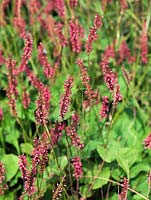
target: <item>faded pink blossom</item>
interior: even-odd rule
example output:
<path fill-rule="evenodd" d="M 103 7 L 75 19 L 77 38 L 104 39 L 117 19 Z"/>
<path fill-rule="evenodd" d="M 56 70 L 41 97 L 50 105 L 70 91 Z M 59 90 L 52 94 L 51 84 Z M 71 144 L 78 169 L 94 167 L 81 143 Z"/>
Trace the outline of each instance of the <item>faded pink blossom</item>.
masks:
<path fill-rule="evenodd" d="M 70 38 L 72 49 L 73 52 L 80 53 L 81 51 L 82 45 L 81 38 L 82 38 L 84 33 L 84 29 L 82 27 L 79 23 L 78 20 L 71 20 L 69 21 L 70 33 Z"/>
<path fill-rule="evenodd" d="M 117 64 L 121 64 L 126 58 L 129 64 L 130 64 L 134 62 L 135 62 L 136 58 L 133 56 L 131 56 L 130 50 L 126 43 L 126 41 L 122 41 L 121 45 L 120 46 L 118 51 L 119 55 L 119 60 L 118 58 Z"/>
<path fill-rule="evenodd" d="M 8 102 L 9 105 L 12 113 L 14 116 L 17 116 L 16 105 L 16 98 L 18 95 L 17 86 L 16 67 L 15 69 L 16 62 L 11 59 L 13 58 L 9 58 L 8 62 L 7 60 L 6 62 L 6 66 L 8 71 L 7 75 L 8 79 L 8 86 L 6 90 L 6 94 L 8 98 L 9 101 Z"/>
<path fill-rule="evenodd" d="M 1 107 L 0 110 L 0 122 L 3 118 L 3 111 Z"/>
<path fill-rule="evenodd" d="M 114 44 L 113 46 L 113 44 L 108 46 L 107 46 L 104 52 L 102 57 L 104 61 L 105 60 L 109 60 L 111 58 L 115 58 Z"/>
<path fill-rule="evenodd" d="M 0 66 L 5 63 L 5 58 L 3 57 L 3 53 L 1 49 L 0 52 Z"/>
<path fill-rule="evenodd" d="M 148 36 L 146 27 L 146 23 L 143 24 L 143 29 L 141 34 L 140 37 L 140 45 L 141 55 L 141 59 L 142 63 L 147 64 L 148 62 Z"/>
<path fill-rule="evenodd" d="M 128 8 L 128 4 L 127 0 L 120 0 L 120 5 L 122 10 L 126 10 Z"/>
<path fill-rule="evenodd" d="M 64 24 L 60 22 L 59 21 L 56 25 L 56 33 L 58 37 L 60 43 L 62 47 L 67 46 L 68 42 L 64 35 L 62 31 L 64 26 Z"/>

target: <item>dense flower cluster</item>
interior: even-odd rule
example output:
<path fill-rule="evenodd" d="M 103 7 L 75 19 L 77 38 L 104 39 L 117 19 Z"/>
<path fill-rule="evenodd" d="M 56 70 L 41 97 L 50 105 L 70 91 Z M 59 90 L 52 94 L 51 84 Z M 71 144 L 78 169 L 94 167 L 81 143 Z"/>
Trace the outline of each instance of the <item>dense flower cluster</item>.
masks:
<path fill-rule="evenodd" d="M 30 24 L 33 25 L 36 19 L 35 17 L 35 13 L 38 13 L 42 5 L 41 4 L 39 0 L 31 0 L 29 1 L 29 5 L 30 19 Z"/>
<path fill-rule="evenodd" d="M 32 52 L 32 46 L 33 42 L 32 38 L 30 34 L 23 33 L 22 36 L 22 37 L 25 41 L 25 46 L 23 50 L 23 53 L 21 62 L 19 67 L 17 71 L 18 74 L 26 70 L 27 64 L 29 59 L 30 59 Z"/>
<path fill-rule="evenodd" d="M 66 130 L 67 134 L 71 139 L 73 146 L 78 147 L 81 149 L 85 146 L 83 145 L 85 144 L 81 143 L 80 138 L 78 135 L 76 130 L 79 122 L 78 117 L 78 116 L 79 115 L 76 114 L 72 115 L 72 121 L 71 126 L 66 127 Z"/>
<path fill-rule="evenodd" d="M 117 82 L 117 74 L 115 73 L 109 68 L 108 63 L 107 61 L 102 61 L 100 64 L 101 69 L 104 77 L 104 81 L 111 92 L 113 91 L 115 86 Z"/>
<path fill-rule="evenodd" d="M 28 66 L 26 69 L 26 74 L 30 81 L 33 87 L 34 87 L 39 90 L 42 90 L 44 86 L 44 85 L 36 76 L 30 69 Z"/>
<path fill-rule="evenodd" d="M 7 95 L 9 101 L 8 102 L 9 105 L 12 113 L 15 117 L 17 115 L 16 106 L 16 97 L 18 96 L 17 85 L 16 69 L 15 67 L 16 63 L 16 62 L 11 59 L 13 58 L 8 58 L 10 59 L 6 62 L 6 66 L 8 71 L 7 75 L 8 79 L 8 86 L 6 91 L 6 95 Z"/>
<path fill-rule="evenodd" d="M 73 8 L 77 6 L 78 4 L 78 0 L 70 0 L 70 2 L 69 3 L 71 8 Z"/>
<path fill-rule="evenodd" d="M 67 46 L 68 42 L 63 33 L 62 30 L 64 26 L 64 24 L 60 22 L 56 24 L 56 33 L 58 37 L 60 43 L 62 47 Z"/>
<path fill-rule="evenodd" d="M 6 183 L 4 183 L 6 178 L 5 175 L 5 171 L 6 173 L 4 165 L 1 161 L 0 163 L 0 195 L 4 194 L 4 192 L 8 187 Z"/>
<path fill-rule="evenodd" d="M 3 118 L 3 111 L 1 107 L 0 110 L 0 122 Z"/>
<path fill-rule="evenodd" d="M 34 147 L 31 154 L 31 166 L 29 170 L 28 167 L 30 165 L 28 165 L 26 156 L 24 155 L 20 155 L 19 158 L 19 169 L 21 170 L 23 181 L 24 179 L 24 191 L 22 195 L 22 196 L 26 195 L 31 196 L 37 191 L 37 189 L 35 185 L 36 179 L 36 175 L 38 172 L 42 174 L 44 171 L 46 167 L 48 160 L 48 153 L 49 147 L 48 142 L 42 139 L 35 138 L 34 141 Z"/>
<path fill-rule="evenodd" d="M 151 132 L 146 138 L 144 141 L 144 148 L 146 149 L 148 149 L 146 148 L 151 149 Z"/>
<path fill-rule="evenodd" d="M 52 78 L 54 74 L 54 70 L 50 64 L 49 63 L 47 57 L 47 53 L 45 49 L 42 44 L 41 42 L 38 47 L 38 56 L 40 64 L 42 65 L 44 69 L 44 73 L 47 78 Z"/>
<path fill-rule="evenodd" d="M 64 17 L 65 13 L 65 5 L 64 0 L 55 0 L 55 5 L 57 10 L 60 17 Z"/>
<path fill-rule="evenodd" d="M 115 58 L 114 44 L 113 46 L 113 44 L 108 46 L 107 47 L 104 52 L 102 58 L 103 60 L 107 60 L 108 62 L 109 58 Z"/>
<path fill-rule="evenodd" d="M 120 5 L 122 10 L 126 10 L 128 8 L 128 4 L 127 0 L 120 0 Z"/>
<path fill-rule="evenodd" d="M 23 34 L 25 31 L 25 22 L 21 15 L 21 8 L 23 3 L 24 2 L 20 0 L 16 0 L 15 8 L 14 12 L 15 14 L 14 21 L 14 25 L 19 33 L 19 34 Z"/>
<path fill-rule="evenodd" d="M 118 62 L 117 60 L 117 64 L 121 64 L 126 58 L 128 62 L 130 64 L 134 62 L 135 62 L 136 58 L 133 56 L 131 56 L 130 50 L 127 45 L 126 42 L 127 41 L 122 41 L 121 45 L 120 46 L 118 51 L 119 57 Z"/>
<path fill-rule="evenodd" d="M 82 44 L 81 39 L 82 38 L 84 33 L 84 29 L 82 27 L 79 23 L 78 20 L 73 20 L 73 19 L 69 21 L 70 34 L 70 38 L 72 49 L 73 52 L 80 53 L 81 51 Z"/>
<path fill-rule="evenodd" d="M 116 106 L 118 103 L 118 102 L 122 101 L 122 95 L 120 93 L 120 85 L 118 84 L 116 84 L 113 94 L 113 106 L 116 107 Z"/>
<path fill-rule="evenodd" d="M 98 94 L 92 90 L 92 87 L 90 85 L 90 77 L 88 75 L 87 69 L 88 68 L 84 67 L 84 63 L 82 59 L 78 58 L 80 59 L 77 59 L 76 63 L 78 64 L 80 68 L 80 72 L 81 80 L 86 89 L 85 92 L 84 92 L 87 97 L 88 100 L 86 101 L 85 105 L 87 105 L 87 107 L 91 105 L 92 105 L 92 100 L 95 100 L 97 104 L 98 98 Z"/>
<path fill-rule="evenodd" d="M 148 37 L 147 32 L 146 23 L 144 23 L 142 32 L 140 36 L 140 45 L 141 55 L 141 59 L 142 63 L 147 64 L 148 62 Z"/>
<path fill-rule="evenodd" d="M 73 175 L 77 180 L 81 177 L 83 173 L 81 160 L 79 156 L 77 156 L 72 159 L 73 165 L 74 170 Z"/>
<path fill-rule="evenodd" d="M 37 123 L 41 124 L 42 125 L 46 124 L 48 121 L 49 112 L 50 106 L 50 92 L 48 87 L 43 87 L 43 89 L 41 90 L 39 90 L 39 96 L 36 102 L 37 108 L 35 112 L 35 116 Z"/>
<path fill-rule="evenodd" d="M 127 195 L 129 183 L 128 185 L 128 179 L 126 178 L 124 178 L 122 186 L 122 190 L 120 194 L 118 196 L 118 200 L 127 200 Z"/>
<path fill-rule="evenodd" d="M 19 168 L 21 172 L 23 180 L 26 181 L 27 179 L 27 159 L 25 155 L 22 155 L 18 156 L 19 161 L 18 159 Z"/>
<path fill-rule="evenodd" d="M 22 103 L 24 108 L 27 109 L 29 105 L 31 100 L 30 99 L 30 94 L 25 90 L 27 89 L 23 88 L 22 97 Z"/>
<path fill-rule="evenodd" d="M 88 38 L 86 42 L 86 47 L 85 45 L 86 49 L 86 53 L 89 54 L 90 54 L 93 48 L 92 46 L 93 42 L 97 40 L 97 30 L 101 27 L 103 23 L 102 22 L 102 16 L 101 16 L 97 14 L 95 17 L 94 22 L 94 27 L 93 25 L 90 29 L 90 32 L 88 36 Z"/>
<path fill-rule="evenodd" d="M 100 112 L 101 121 L 103 118 L 106 118 L 109 111 L 109 97 L 105 96 L 103 97 L 102 98 L 102 104 Z"/>
<path fill-rule="evenodd" d="M 73 83 L 73 77 L 69 76 L 67 80 L 65 82 L 64 87 L 65 91 L 64 94 L 61 95 L 60 102 L 60 115 L 63 120 L 64 118 L 64 117 L 67 112 L 68 111 L 71 100 L 71 91 Z"/>
<path fill-rule="evenodd" d="M 62 122 L 56 122 L 55 127 L 51 129 L 50 136 L 51 134 L 51 141 L 52 145 L 54 145 L 58 142 L 62 135 L 62 131 L 64 130 L 64 123 Z"/>

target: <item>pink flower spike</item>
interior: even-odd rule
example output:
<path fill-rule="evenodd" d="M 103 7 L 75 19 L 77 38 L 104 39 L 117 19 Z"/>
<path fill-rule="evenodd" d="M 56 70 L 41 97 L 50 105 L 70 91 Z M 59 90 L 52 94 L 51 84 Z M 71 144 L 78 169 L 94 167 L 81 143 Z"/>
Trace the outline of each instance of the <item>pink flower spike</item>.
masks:
<path fill-rule="evenodd" d="M 141 59 L 142 63 L 147 64 L 148 62 L 148 36 L 146 27 L 146 23 L 143 24 L 143 29 L 141 34 L 140 37 L 140 45 L 141 55 Z"/>
<path fill-rule="evenodd" d="M 146 138 L 144 141 L 144 148 L 147 149 L 151 149 L 151 132 Z"/>
<path fill-rule="evenodd" d="M 50 64 L 49 64 L 47 56 L 47 52 L 43 46 L 41 42 L 38 47 L 38 56 L 40 64 L 42 65 L 44 69 L 44 73 L 47 78 L 52 78 L 54 74 L 54 70 Z"/>
<path fill-rule="evenodd" d="M 109 97 L 105 96 L 103 97 L 102 98 L 102 104 L 100 112 L 100 119 L 103 120 L 101 119 L 106 118 L 109 111 Z"/>
<path fill-rule="evenodd" d="M 72 159 L 74 171 L 73 175 L 77 180 L 82 176 L 83 172 L 82 168 L 82 164 L 81 160 L 79 156 L 75 157 Z"/>
<path fill-rule="evenodd" d="M 124 178 L 122 186 L 122 190 L 120 194 L 118 196 L 118 200 L 127 200 L 127 195 L 129 183 L 128 185 L 128 179 L 126 178 Z"/>
<path fill-rule="evenodd" d="M 63 119 L 69 108 L 71 100 L 71 91 L 73 84 L 73 77 L 69 76 L 67 80 L 65 81 L 64 88 L 65 91 L 64 94 L 61 95 L 60 102 L 60 115 L 62 119 Z"/>

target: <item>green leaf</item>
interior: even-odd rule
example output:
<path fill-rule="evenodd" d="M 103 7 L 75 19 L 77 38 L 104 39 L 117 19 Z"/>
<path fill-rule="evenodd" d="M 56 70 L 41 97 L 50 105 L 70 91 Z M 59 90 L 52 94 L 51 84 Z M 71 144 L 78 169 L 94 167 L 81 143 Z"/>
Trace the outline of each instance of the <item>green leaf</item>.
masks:
<path fill-rule="evenodd" d="M 126 172 L 128 179 L 129 177 L 129 171 L 130 167 L 134 164 L 136 160 L 138 160 L 140 150 L 139 150 L 135 148 L 120 148 L 120 149 L 119 153 L 118 151 L 116 155 L 116 159 L 121 168 Z"/>
<path fill-rule="evenodd" d="M 80 186 L 80 192 L 83 198 L 84 197 L 91 197 L 92 195 L 93 194 L 89 191 L 89 187 L 86 185 L 82 186 Z"/>
<path fill-rule="evenodd" d="M 96 180 L 95 184 L 93 185 L 93 189 L 97 189 L 102 187 L 104 185 L 108 183 L 108 180 L 110 176 L 110 169 L 108 168 L 106 168 L 102 170 L 100 174 Z M 105 179 L 107 180 L 103 180 L 103 178 Z"/>
<path fill-rule="evenodd" d="M 110 175 L 110 168 L 108 167 L 104 168 L 99 174 L 99 167 L 95 165 L 95 167 L 94 168 L 87 171 L 85 178 L 85 183 L 87 183 L 92 184 L 93 182 L 93 187 L 91 188 L 96 189 L 101 188 L 102 186 L 108 183 Z"/>
<path fill-rule="evenodd" d="M 57 166 L 56 159 L 55 161 L 52 157 L 52 160 L 50 162 L 51 173 L 54 173 L 58 175 L 62 172 L 67 165 L 68 164 L 68 160 L 66 156 L 60 156 L 62 157 L 58 157 L 57 160 L 58 163 L 59 164 Z M 59 165 L 59 168 L 60 166 L 61 172 L 58 168 L 58 166 Z"/>
<path fill-rule="evenodd" d="M 103 146 L 97 146 L 97 151 L 100 156 L 104 161 L 109 163 L 116 159 L 116 155 L 119 150 L 120 146 L 121 145 L 117 142 L 113 141 L 111 142 L 110 142 L 106 148 Z"/>
<path fill-rule="evenodd" d="M 150 168 L 149 164 L 148 164 L 144 162 L 140 162 L 142 163 L 138 163 L 133 166 L 130 171 L 130 177 L 132 178 L 136 177 L 139 173 L 144 171 L 144 172 L 148 173 L 150 169 Z"/>
<path fill-rule="evenodd" d="M 18 157 L 16 155 L 12 154 L 7 154 L 3 156 L 1 161 L 3 162 L 6 169 L 6 180 L 9 181 L 14 177 L 17 172 L 18 168 Z"/>
<path fill-rule="evenodd" d="M 25 153 L 30 155 L 33 149 L 33 146 L 29 143 L 23 143 L 20 145 L 22 153 Z"/>

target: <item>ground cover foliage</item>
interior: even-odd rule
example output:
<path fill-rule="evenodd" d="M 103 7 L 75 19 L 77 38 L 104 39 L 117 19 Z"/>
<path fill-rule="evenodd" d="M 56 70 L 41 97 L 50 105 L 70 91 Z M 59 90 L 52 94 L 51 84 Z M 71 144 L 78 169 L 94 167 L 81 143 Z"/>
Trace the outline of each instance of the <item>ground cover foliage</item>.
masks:
<path fill-rule="evenodd" d="M 151 46 L 150 41 L 151 27 L 150 29 L 151 0 L 93 0 L 44 0 L 2 0 L 0 4 L 0 196 L 0 200 L 28 199 L 32 200 L 37 199 L 99 200 L 103 199 L 110 200 L 121 200 L 132 199 L 137 200 L 150 199 L 151 163 L 151 137 L 150 133 L 151 101 L 151 83 L 150 52 Z"/>

